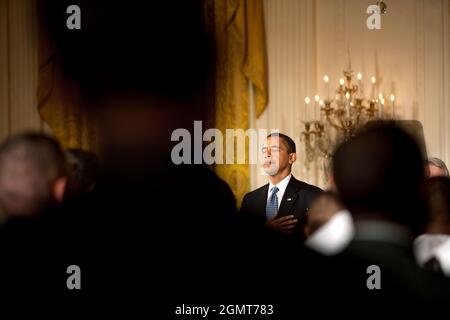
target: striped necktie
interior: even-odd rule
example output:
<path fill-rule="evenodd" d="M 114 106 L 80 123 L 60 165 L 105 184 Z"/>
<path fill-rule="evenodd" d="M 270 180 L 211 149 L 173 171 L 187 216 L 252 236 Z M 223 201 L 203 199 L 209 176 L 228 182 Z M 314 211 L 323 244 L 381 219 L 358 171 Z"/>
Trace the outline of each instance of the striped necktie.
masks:
<path fill-rule="evenodd" d="M 278 187 L 274 186 L 271 191 L 271 194 L 267 202 L 266 209 L 266 216 L 267 220 L 269 220 L 276 216 L 276 215 L 278 211 L 278 201 L 277 192 L 279 191 Z"/>

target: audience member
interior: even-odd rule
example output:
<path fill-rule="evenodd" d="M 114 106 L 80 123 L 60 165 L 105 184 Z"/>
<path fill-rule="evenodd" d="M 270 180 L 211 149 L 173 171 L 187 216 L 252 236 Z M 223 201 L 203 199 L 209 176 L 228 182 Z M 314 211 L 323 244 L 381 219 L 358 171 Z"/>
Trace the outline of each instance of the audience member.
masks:
<path fill-rule="evenodd" d="M 445 275 L 450 276 L 450 179 L 442 176 L 429 178 L 426 182 L 425 189 L 427 198 L 428 210 L 428 224 L 425 233 L 416 238 L 414 245 L 415 253 L 417 261 L 421 266 L 430 266 L 434 269 L 444 273 Z"/>
<path fill-rule="evenodd" d="M 0 148 L 0 202 L 7 218 L 15 217 L 34 216 L 44 213 L 55 204 L 62 202 L 67 181 L 67 165 L 65 156 L 58 142 L 47 136 L 40 134 L 29 133 L 15 136 L 6 141 Z"/>
<path fill-rule="evenodd" d="M 333 159 L 334 176 L 339 195 L 345 205 L 352 214 L 355 222 L 355 237 L 340 257 L 345 265 L 342 272 L 349 272 L 345 278 L 348 288 L 364 288 L 356 274 L 363 274 L 370 265 L 378 266 L 381 271 L 381 294 L 377 295 L 375 290 L 362 290 L 358 299 L 364 298 L 369 302 L 389 303 L 392 298 L 399 302 L 419 301 L 444 300 L 449 288 L 447 283 L 418 267 L 415 262 L 412 247 L 412 239 L 425 230 L 426 212 L 422 190 L 424 181 L 423 156 L 415 140 L 394 123 L 386 124 L 372 124 L 338 148 Z"/>
<path fill-rule="evenodd" d="M 448 169 L 446 165 L 441 159 L 435 158 L 429 158 L 428 161 L 426 169 L 427 176 L 429 177 L 442 176 L 449 177 L 449 173 Z"/>
<path fill-rule="evenodd" d="M 224 286 L 232 286 L 227 270 L 233 270 L 234 259 L 224 259 L 224 252 L 234 251 L 232 244 L 236 234 L 233 228 L 236 215 L 235 199 L 229 187 L 205 165 L 174 164 L 171 157 L 172 148 L 178 143 L 171 138 L 176 129 L 193 130 L 195 120 L 207 121 L 214 68 L 213 50 L 210 36 L 205 29 L 203 5 L 200 1 L 153 2 L 112 0 L 108 1 L 81 1 L 83 27 L 80 33 L 66 29 L 67 7 L 73 2 L 64 0 L 52 1 L 48 0 L 44 9 L 49 34 L 54 41 L 65 71 L 65 77 L 80 88 L 86 108 L 94 114 L 99 125 L 101 165 L 99 176 L 89 197 L 71 204 L 65 208 L 68 215 L 64 240 L 68 257 L 89 274 L 84 294 L 96 297 L 125 297 L 149 295 L 153 302 L 152 313 L 174 301 L 186 301 L 196 296 L 204 297 L 225 292 Z M 191 153 L 190 161 L 199 156 Z"/>
<path fill-rule="evenodd" d="M 0 250 L 2 254 L 2 262 L 0 266 L 0 281 L 2 290 L 7 290 L 9 294 L 18 292 L 22 295 L 36 291 L 43 293 L 45 287 L 51 291 L 61 287 L 64 282 L 64 274 L 60 272 L 64 251 L 57 245 L 64 243 L 59 235 L 67 231 L 66 226 L 62 223 L 63 217 L 61 209 L 67 178 L 67 164 L 64 152 L 56 140 L 48 136 L 37 133 L 26 133 L 12 137 L 0 146 L 0 205 L 3 209 L 5 217 L 4 223 L 0 230 Z"/>

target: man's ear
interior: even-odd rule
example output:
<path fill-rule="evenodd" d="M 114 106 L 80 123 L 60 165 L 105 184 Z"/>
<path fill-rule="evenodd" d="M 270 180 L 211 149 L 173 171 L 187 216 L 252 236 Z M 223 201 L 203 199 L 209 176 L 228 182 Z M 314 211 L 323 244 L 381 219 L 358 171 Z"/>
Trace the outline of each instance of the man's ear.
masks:
<path fill-rule="evenodd" d="M 329 174 L 328 179 L 328 183 L 330 190 L 336 193 L 337 193 L 337 188 L 335 183 L 334 176 L 333 174 Z"/>
<path fill-rule="evenodd" d="M 296 153 L 292 153 L 290 154 L 289 163 L 292 164 L 297 160 L 297 156 Z"/>
<path fill-rule="evenodd" d="M 53 187 L 53 193 L 54 197 L 58 203 L 62 203 L 64 198 L 67 182 L 67 177 L 60 177 L 54 182 Z"/>

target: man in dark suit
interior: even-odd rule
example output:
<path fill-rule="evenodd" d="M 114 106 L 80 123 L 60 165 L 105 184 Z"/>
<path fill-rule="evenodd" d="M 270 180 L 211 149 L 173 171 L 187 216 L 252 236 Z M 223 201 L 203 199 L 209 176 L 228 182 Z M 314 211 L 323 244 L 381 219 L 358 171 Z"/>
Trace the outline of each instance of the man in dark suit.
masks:
<path fill-rule="evenodd" d="M 0 266 L 0 291 L 12 294 L 32 291 L 34 289 L 38 291 L 44 288 L 53 289 L 65 283 L 66 279 L 63 272 L 61 277 L 58 269 L 62 263 L 61 250 L 55 240 L 61 216 L 61 205 L 63 201 L 68 172 L 65 154 L 59 143 L 52 137 L 38 133 L 23 133 L 10 138 L 0 145 L 0 206 L 3 210 L 5 222 L 0 225 L 0 252 L 2 252 L 2 262 Z"/>
<path fill-rule="evenodd" d="M 448 300 L 450 286 L 448 281 L 418 267 L 413 256 L 412 239 L 423 231 L 426 224 L 426 214 L 423 195 L 423 187 L 424 177 L 423 162 L 426 158 L 422 153 L 416 139 L 405 130 L 402 123 L 380 123 L 371 123 L 356 135 L 338 147 L 333 157 L 334 178 L 339 195 L 344 204 L 352 214 L 355 225 L 355 233 L 354 238 L 343 252 L 332 261 L 333 269 L 340 277 L 341 284 L 335 283 L 337 288 L 345 287 L 349 294 L 345 297 L 369 305 L 376 305 L 380 308 L 395 304 L 397 308 L 404 307 L 406 312 L 424 308 L 428 303 Z M 369 266 L 375 266 L 379 271 L 368 271 Z M 378 273 L 377 277 L 369 277 Z M 412 305 L 413 300 L 417 305 Z"/>
<path fill-rule="evenodd" d="M 171 133 L 180 128 L 191 128 L 194 121 L 208 119 L 209 101 L 206 96 L 214 65 L 213 44 L 203 23 L 204 7 L 200 1 L 176 1 L 177 10 L 173 10 L 174 3 L 161 2 L 153 3 L 126 0 L 82 1 L 83 32 L 76 35 L 66 28 L 66 9 L 71 2 L 50 0 L 45 13 L 49 36 L 53 38 L 64 68 L 65 80 L 79 87 L 87 113 L 94 115 L 99 127 L 100 168 L 94 189 L 78 198 L 70 199 L 64 206 L 64 219 L 57 229 L 62 236 L 52 238 L 65 247 L 57 253 L 66 264 L 57 264 L 55 275 L 63 274 L 63 281 L 55 280 L 59 287 L 50 292 L 73 303 L 76 294 L 77 308 L 92 307 L 91 301 L 121 301 L 121 308 L 133 304 L 135 312 L 150 312 L 160 319 L 177 318 L 173 304 L 183 301 L 203 301 L 228 292 L 219 282 L 231 287 L 232 263 L 238 261 L 225 256 L 224 252 L 236 252 L 233 243 L 236 210 L 234 197 L 229 186 L 205 165 L 174 164 L 171 157 L 174 144 Z M 77 264 L 81 270 L 81 290 L 67 290 L 65 269 L 71 264 Z M 151 304 L 138 302 L 149 301 L 148 296 L 156 297 Z M 155 39 L 154 43 L 148 44 L 147 37 Z"/>
<path fill-rule="evenodd" d="M 245 195 L 240 210 L 240 217 L 254 227 L 264 227 L 277 233 L 282 234 L 288 234 L 304 238 L 303 231 L 304 220 L 311 202 L 322 190 L 314 186 L 298 180 L 291 174 L 292 164 L 297 160 L 295 142 L 289 137 L 280 133 L 269 134 L 262 149 L 264 160 L 263 169 L 269 177 L 269 183 Z"/>

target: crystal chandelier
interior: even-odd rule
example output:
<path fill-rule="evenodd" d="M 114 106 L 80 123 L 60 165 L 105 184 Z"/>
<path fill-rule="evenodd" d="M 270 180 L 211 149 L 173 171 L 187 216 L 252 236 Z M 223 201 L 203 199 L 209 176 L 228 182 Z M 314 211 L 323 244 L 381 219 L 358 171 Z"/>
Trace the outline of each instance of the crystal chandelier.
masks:
<path fill-rule="evenodd" d="M 395 119 L 395 97 L 392 93 L 388 102 L 382 92 L 378 92 L 377 79 L 374 75 L 371 78 L 371 90 L 369 98 L 364 96 L 363 84 L 361 72 L 357 74 L 357 84 L 353 81 L 354 73 L 349 62 L 349 67 L 343 71 L 344 77 L 339 80 L 339 85 L 331 98 L 329 78 L 326 74 L 323 79 L 325 84 L 326 98 L 322 100 L 319 95 L 315 95 L 313 102 L 309 97 L 305 97 L 306 119 L 304 122 L 304 131 L 301 132 L 301 140 L 305 146 L 305 165 L 308 171 L 314 162 L 324 170 L 324 182 L 328 177 L 330 160 L 336 146 L 343 141 L 349 138 L 361 127 L 367 122 L 376 119 Z"/>

